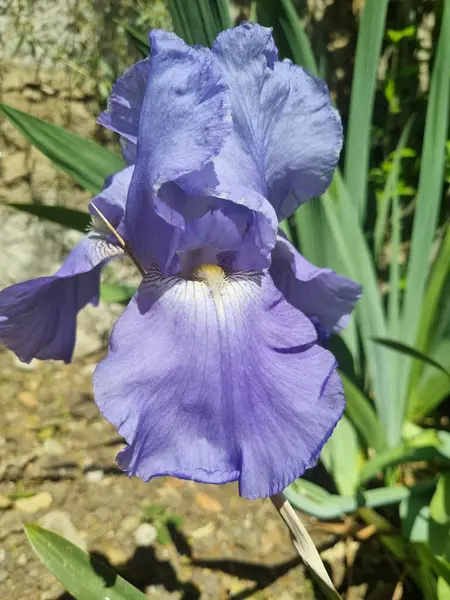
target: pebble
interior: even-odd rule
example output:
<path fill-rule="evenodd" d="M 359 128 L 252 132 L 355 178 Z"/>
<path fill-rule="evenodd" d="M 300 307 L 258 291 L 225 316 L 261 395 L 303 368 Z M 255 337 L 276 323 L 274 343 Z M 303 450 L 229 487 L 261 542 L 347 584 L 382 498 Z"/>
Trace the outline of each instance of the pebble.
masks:
<path fill-rule="evenodd" d="M 21 553 L 18 557 L 16 562 L 18 566 L 25 566 L 27 563 L 27 556 L 23 553 Z"/>
<path fill-rule="evenodd" d="M 87 549 L 86 541 L 82 535 L 76 529 L 70 517 L 69 513 L 59 510 L 53 510 L 44 515 L 38 520 L 38 524 L 44 528 L 52 531 L 60 535 L 83 550 Z"/>
<path fill-rule="evenodd" d="M 6 551 L 4 549 L 0 549 L 0 563 L 4 561 L 6 557 Z"/>
<path fill-rule="evenodd" d="M 129 515 L 124 518 L 121 523 L 120 528 L 129 533 L 135 531 L 138 527 L 140 523 L 140 521 L 138 517 L 133 515 Z"/>
<path fill-rule="evenodd" d="M 97 483 L 102 481 L 104 477 L 104 471 L 100 469 L 98 470 L 90 470 L 85 473 L 85 478 L 88 482 L 93 483 Z"/>
<path fill-rule="evenodd" d="M 135 542 L 138 547 L 150 547 L 155 540 L 157 536 L 157 532 L 156 528 L 152 525 L 148 523 L 144 523 L 139 525 L 134 534 Z"/>
<path fill-rule="evenodd" d="M 0 495 L 0 509 L 6 509 L 11 507 L 13 503 L 11 499 L 6 496 L 2 495 Z"/>
<path fill-rule="evenodd" d="M 18 394 L 18 398 L 21 403 L 25 406 L 29 408 L 36 408 L 38 403 L 37 404 L 37 399 L 35 395 L 32 393 L 28 391 L 23 391 Z"/>
<path fill-rule="evenodd" d="M 8 577 L 8 572 L 6 570 L 2 569 L 0 569 L 0 583 L 4 582 Z"/>
<path fill-rule="evenodd" d="M 16 500 L 15 507 L 19 510 L 26 513 L 31 514 L 44 510 L 50 507 L 53 501 L 53 496 L 48 492 L 44 491 L 38 493 L 33 496 Z"/>
<path fill-rule="evenodd" d="M 42 445 L 45 453 L 54 456 L 60 456 L 64 455 L 66 451 L 63 445 L 58 441 L 54 439 L 50 438 L 45 438 Z"/>
<path fill-rule="evenodd" d="M 222 512 L 223 510 L 222 504 L 216 499 L 204 493 L 199 493 L 196 497 L 196 502 L 200 508 L 206 512 L 217 513 Z"/>

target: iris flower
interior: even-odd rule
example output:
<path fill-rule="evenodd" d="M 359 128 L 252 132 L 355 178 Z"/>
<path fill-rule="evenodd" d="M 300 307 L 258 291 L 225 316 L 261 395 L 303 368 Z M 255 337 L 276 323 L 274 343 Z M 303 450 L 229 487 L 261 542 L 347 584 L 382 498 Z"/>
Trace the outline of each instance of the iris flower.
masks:
<path fill-rule="evenodd" d="M 317 332 L 340 332 L 361 293 L 360 286 L 330 270 L 314 267 L 278 232 L 278 223 L 311 197 L 322 194 L 329 185 L 342 146 L 342 126 L 324 83 L 290 61 L 279 61 L 270 30 L 257 25 L 245 24 L 219 34 L 211 50 L 187 45 L 174 34 L 154 30 L 150 36 L 152 56 L 134 65 L 114 86 L 106 112 L 98 122 L 120 134 L 127 169 L 115 175 L 94 203 L 121 235 L 145 273 L 141 285 L 113 329 L 108 354 L 94 372 L 95 399 L 103 415 L 116 426 L 128 444 L 118 457 L 120 468 L 145 480 L 164 475 L 217 484 L 238 480 L 240 494 L 250 499 L 278 493 L 314 464 L 342 414 L 345 402 L 334 356 L 323 347 Z M 71 358 L 76 312 L 87 302 L 97 300 L 100 265 L 124 251 L 104 227 L 92 229 L 55 276 L 15 285 L 0 294 L 0 338 L 22 358 Z"/>

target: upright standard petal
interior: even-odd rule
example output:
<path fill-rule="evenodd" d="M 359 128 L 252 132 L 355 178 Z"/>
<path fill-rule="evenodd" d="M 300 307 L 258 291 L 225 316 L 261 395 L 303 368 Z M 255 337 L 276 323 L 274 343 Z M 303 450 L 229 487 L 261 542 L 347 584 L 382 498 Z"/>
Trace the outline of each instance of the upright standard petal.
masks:
<path fill-rule="evenodd" d="M 345 277 L 337 274 L 330 269 L 318 268 L 305 259 L 288 240 L 278 235 L 277 244 L 272 254 L 272 262 L 270 273 L 277 287 L 291 304 L 313 320 L 318 327 L 336 333 L 342 330 L 347 324 L 351 313 L 357 301 L 361 297 L 362 289 L 360 285 Z"/>
<path fill-rule="evenodd" d="M 116 426 L 129 444 L 119 456 L 119 465 L 130 474 L 147 480 L 166 474 L 208 483 L 221 483 L 238 480 L 241 494 L 248 498 L 264 497 L 279 492 L 316 462 L 320 450 L 342 414 L 344 402 L 334 357 L 316 344 L 315 329 L 309 320 L 286 302 L 267 274 L 240 273 L 227 277 L 218 265 L 204 265 L 194 272 L 194 280 L 163 277 L 155 270 L 148 274 L 134 298 L 113 329 L 108 357 L 97 367 L 94 377 L 95 398 L 103 415 Z"/>
<path fill-rule="evenodd" d="M 139 125 L 140 115 L 144 96 L 147 84 L 150 66 L 150 58 L 146 58 L 138 62 L 125 72 L 123 76 L 119 78 L 113 86 L 110 96 L 108 100 L 107 110 L 100 115 L 97 122 L 106 128 L 116 132 L 136 147 Z"/>
<path fill-rule="evenodd" d="M 200 170 L 218 154 L 231 128 L 228 88 L 211 51 L 200 47 L 191 48 L 175 35 L 161 31 L 152 31 L 151 36 L 152 54 L 149 76 L 140 119 L 137 159 L 129 194 L 126 213 L 126 226 L 134 251 L 144 265 L 149 266 L 156 260 L 164 267 L 167 259 L 148 234 L 148 226 L 154 219 L 154 214 L 182 230 L 184 226 L 184 219 L 176 212 L 159 199 L 158 192 L 162 185 L 190 172 Z"/>
<path fill-rule="evenodd" d="M 234 131 L 215 163 L 216 171 L 221 187 L 226 187 L 237 172 L 238 182 L 245 187 L 250 181 L 257 190 L 271 202 L 280 220 L 291 214 L 300 203 L 324 192 L 330 183 L 333 171 L 337 163 L 342 145 L 342 128 L 339 116 L 333 107 L 326 84 L 303 69 L 287 61 L 279 62 L 270 29 L 245 23 L 241 26 L 220 33 L 213 47 L 213 51 L 223 68 L 226 80 L 230 87 L 234 125 Z"/>

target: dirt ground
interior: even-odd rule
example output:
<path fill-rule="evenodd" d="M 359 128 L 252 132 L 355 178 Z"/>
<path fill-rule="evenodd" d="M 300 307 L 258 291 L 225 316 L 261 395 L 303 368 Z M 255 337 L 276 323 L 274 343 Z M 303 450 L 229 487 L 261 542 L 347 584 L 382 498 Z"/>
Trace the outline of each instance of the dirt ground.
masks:
<path fill-rule="evenodd" d="M 250 502 L 238 497 L 236 485 L 210 486 L 165 478 L 146 483 L 123 475 L 116 467 L 115 458 L 123 443 L 113 428 L 99 414 L 91 394 L 91 376 L 99 355 L 86 357 L 67 366 L 36 361 L 29 367 L 20 363 L 8 351 L 0 352 L 0 598 L 19 600 L 66 600 L 70 597 L 34 555 L 23 531 L 23 523 L 37 522 L 62 534 L 107 563 L 151 598 L 166 599 L 245 599 L 312 600 L 320 595 L 306 575 L 291 545 L 288 533 L 269 500 Z M 311 532 L 339 588 L 347 600 L 393 598 L 396 580 L 401 574 L 384 553 L 376 538 L 361 542 L 318 531 L 312 520 L 305 516 L 304 521 Z"/>

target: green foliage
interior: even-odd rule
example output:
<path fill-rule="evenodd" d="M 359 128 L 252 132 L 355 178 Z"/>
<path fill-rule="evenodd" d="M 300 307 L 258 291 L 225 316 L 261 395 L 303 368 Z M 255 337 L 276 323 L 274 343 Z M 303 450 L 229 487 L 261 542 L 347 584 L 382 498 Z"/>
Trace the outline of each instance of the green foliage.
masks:
<path fill-rule="evenodd" d="M 154 525 L 157 532 L 157 541 L 164 546 L 171 542 L 170 527 L 171 526 L 178 528 L 183 526 L 184 520 L 182 516 L 170 513 L 165 505 L 157 504 L 150 504 L 142 507 L 142 516 L 144 521 L 151 523 Z"/>
<path fill-rule="evenodd" d="M 27 536 L 39 558 L 71 594 L 78 600 L 96 600 L 108 598 L 110 600 L 145 600 L 146 596 L 128 583 L 103 563 L 80 549 L 75 545 L 56 534 L 41 528 L 36 525 L 30 524 L 25 526 Z"/>
<path fill-rule="evenodd" d="M 184 0 L 168 0 L 168 6 L 172 19 L 174 27 L 174 31 L 190 45 L 199 44 L 207 47 L 211 47 L 219 32 L 232 26 L 228 3 L 226 0 L 192 0 L 188 3 Z"/>
<path fill-rule="evenodd" d="M 105 178 L 124 167 L 124 161 L 115 154 L 103 147 L 77 135 L 6 105 L 0 103 L 0 110 L 22 134 L 26 137 L 60 169 L 72 177 L 80 186 L 94 194 L 98 193 L 103 187 Z"/>

